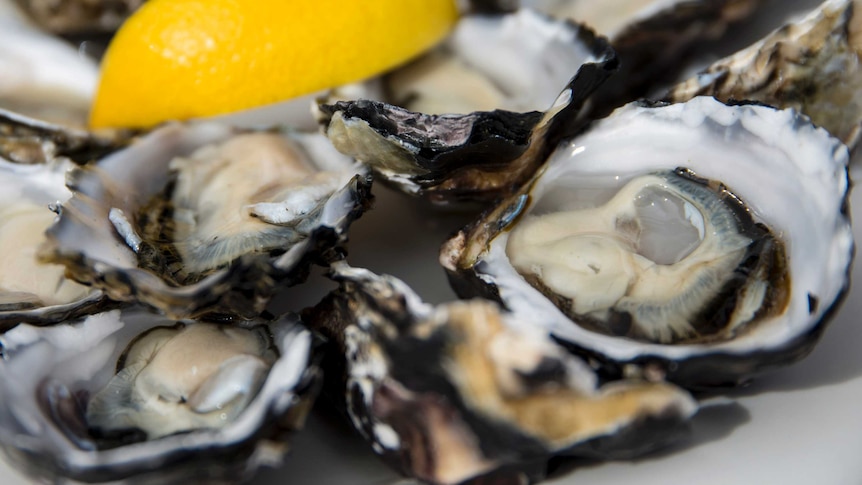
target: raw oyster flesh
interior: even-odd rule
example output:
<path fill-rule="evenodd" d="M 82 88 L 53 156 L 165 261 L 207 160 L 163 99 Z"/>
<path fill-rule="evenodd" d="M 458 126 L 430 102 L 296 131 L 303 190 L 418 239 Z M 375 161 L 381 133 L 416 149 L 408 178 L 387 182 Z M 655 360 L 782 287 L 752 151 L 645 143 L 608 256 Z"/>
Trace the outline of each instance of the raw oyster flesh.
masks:
<path fill-rule="evenodd" d="M 323 261 L 341 256 L 337 248 L 346 238 L 346 230 L 370 202 L 370 179 L 362 167 L 333 150 L 322 136 L 268 132 L 243 132 L 218 123 L 193 125 L 170 125 L 154 132 L 127 149 L 71 172 L 68 183 L 75 195 L 61 207 L 59 220 L 48 232 L 49 243 L 42 252 L 48 260 L 64 264 L 75 278 L 104 290 L 114 300 L 147 303 L 177 318 L 213 311 L 250 316 L 258 315 L 278 286 L 302 282 L 312 259 Z"/>
<path fill-rule="evenodd" d="M 809 352 L 845 290 L 854 246 L 845 202 L 848 191 L 847 148 L 796 112 L 760 106 L 729 106 L 704 96 L 682 104 L 663 106 L 629 104 L 570 142 L 561 145 L 532 184 L 447 242 L 440 257 L 461 293 L 491 295 L 517 314 L 531 315 L 563 344 L 602 363 L 612 375 L 649 370 L 688 387 L 734 384 L 761 370 L 797 360 Z"/>
<path fill-rule="evenodd" d="M 710 95 L 722 100 L 751 100 L 782 108 L 794 108 L 810 117 L 814 123 L 825 128 L 852 148 L 858 143 L 862 111 L 862 71 L 859 64 L 862 48 L 862 1 L 833 0 L 827 2 L 800 21 L 788 24 L 756 43 L 724 59 L 717 61 L 695 77 L 672 88 L 664 99 L 673 102 L 685 101 L 699 95 Z"/>
<path fill-rule="evenodd" d="M 491 302 L 478 300 L 433 306 L 422 303 L 418 296 L 397 279 L 336 263 L 333 276 L 342 286 L 307 314 L 307 319 L 338 348 L 327 368 L 328 389 L 344 398 L 352 424 L 371 443 L 374 450 L 407 475 L 429 483 L 522 483 L 543 478 L 548 458 L 559 455 L 606 458 L 630 458 L 658 448 L 677 438 L 698 406 L 687 393 L 669 384 L 630 380 L 599 385 L 593 371 L 582 360 L 567 353 L 532 324 L 501 311 Z"/>
<path fill-rule="evenodd" d="M 41 328 L 21 325 L 0 337 L 4 359 L 0 363 L 0 445 L 13 461 L 25 465 L 30 475 L 55 480 L 62 478 L 88 482 L 102 482 L 134 478 L 134 483 L 186 483 L 197 480 L 230 482 L 248 478 L 258 466 L 277 463 L 286 449 L 284 432 L 299 428 L 320 383 L 312 335 L 300 326 L 296 317 L 288 315 L 276 320 L 235 321 L 229 326 L 209 322 L 175 321 L 138 309 L 101 313 L 73 323 Z"/>
<path fill-rule="evenodd" d="M 39 248 L 45 241 L 44 233 L 54 222 L 56 215 L 50 207 L 72 196 L 65 185 L 65 174 L 72 163 L 61 160 L 43 164 L 24 164 L 12 163 L 0 158 L 0 333 L 20 323 L 51 324 L 106 308 L 109 304 L 102 292 L 77 283 L 65 276 L 65 269 L 62 265 L 42 263 L 37 255 Z"/>
<path fill-rule="evenodd" d="M 497 199 L 511 192 L 534 173 L 543 157 L 523 155 L 552 148 L 563 135 L 575 132 L 587 122 L 578 115 L 589 97 L 617 68 L 616 56 L 605 40 L 583 26 L 548 19 L 529 10 L 510 15 L 465 17 L 461 21 L 443 53 L 434 53 L 389 75 L 390 82 L 399 84 L 400 88 L 391 87 L 392 101 L 407 107 L 370 100 L 341 101 L 320 106 L 320 122 L 329 138 L 338 150 L 369 165 L 379 177 L 409 194 L 420 196 L 440 205 Z M 473 84 L 459 76 L 482 79 L 481 83 L 499 87 L 501 92 L 492 95 L 483 89 L 471 89 L 453 97 L 447 83 L 452 69 L 469 71 L 457 75 L 456 85 L 463 87 Z M 517 45 L 511 60 L 504 64 L 492 62 L 500 48 Z M 524 43 L 520 34 L 529 34 L 536 41 Z M 555 104 L 560 92 L 564 93 L 565 103 Z M 492 111 L 469 111 L 473 109 L 488 109 Z"/>

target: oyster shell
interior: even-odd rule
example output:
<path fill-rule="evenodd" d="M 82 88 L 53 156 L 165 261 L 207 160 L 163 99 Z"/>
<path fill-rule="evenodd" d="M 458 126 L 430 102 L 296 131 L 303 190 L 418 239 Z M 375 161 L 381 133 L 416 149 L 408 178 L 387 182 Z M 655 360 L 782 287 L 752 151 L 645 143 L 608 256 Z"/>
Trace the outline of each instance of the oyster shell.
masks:
<path fill-rule="evenodd" d="M 75 195 L 61 207 L 59 221 L 50 229 L 43 255 L 47 260 L 64 264 L 75 279 L 100 288 L 115 300 L 146 303 L 178 318 L 214 311 L 250 317 L 260 313 L 278 286 L 302 282 L 312 260 L 326 261 L 340 256 L 337 247 L 346 240 L 346 230 L 368 205 L 370 180 L 361 167 L 332 150 L 320 135 L 293 135 L 261 132 L 244 133 L 220 124 L 170 125 L 153 132 L 129 148 L 71 172 L 68 183 Z"/>
<path fill-rule="evenodd" d="M 36 164 L 50 163 L 58 158 L 68 159 L 78 163 L 84 163 L 97 159 L 122 148 L 129 142 L 133 134 L 127 130 L 105 130 L 98 133 L 55 124 L 32 118 L 0 108 L 0 157 L 19 163 Z"/>
<path fill-rule="evenodd" d="M 209 423 L 144 441 L 143 433 L 131 431 L 110 435 L 93 433 L 85 419 L 84 408 L 105 385 L 116 391 L 115 362 L 131 357 L 124 350 L 139 334 L 139 343 L 168 326 L 175 329 L 178 323 L 141 310 L 115 310 L 69 324 L 39 328 L 22 325 L 0 337 L 4 359 L 0 363 L 0 391 L 5 398 L 0 402 L 0 445 L 14 463 L 32 476 L 57 481 L 98 482 L 128 480 L 137 483 L 187 483 L 198 480 L 231 482 L 246 479 L 260 466 L 276 463 L 286 450 L 282 435 L 301 426 L 310 400 L 315 396 L 319 377 L 313 352 L 314 340 L 293 315 L 274 321 L 236 321 L 231 329 L 205 330 L 203 335 L 174 344 L 164 343 L 146 349 L 154 356 L 130 393 L 134 404 L 144 403 L 175 415 L 196 398 L 198 411 L 208 411 L 207 407 L 223 401 L 229 409 L 230 399 L 250 397 L 245 408 L 219 427 Z M 254 344 L 262 338 L 273 343 L 269 353 L 278 356 L 265 371 L 265 380 L 254 385 L 260 373 L 248 373 L 243 365 L 229 358 L 229 349 L 248 337 Z M 194 375 L 196 369 L 205 374 L 208 364 L 221 366 L 184 404 L 177 397 L 190 388 L 172 386 Z M 219 328 L 217 324 L 182 322 L 188 328 Z M 153 392 L 165 400 L 174 400 L 173 406 L 147 394 Z M 169 368 L 170 372 L 153 380 L 153 375 Z M 141 393 L 150 399 L 135 400 Z M 220 412 L 214 416 L 220 422 Z"/>
<path fill-rule="evenodd" d="M 67 161 L 57 160 L 51 163 L 30 165 L 12 163 L 0 158 L 0 333 L 20 323 L 49 324 L 107 308 L 110 304 L 101 292 L 79 284 L 65 276 L 65 269 L 62 265 L 42 263 L 37 256 L 38 249 L 45 241 L 44 233 L 54 222 L 56 215 L 49 207 L 70 198 L 71 194 L 65 186 L 65 174 L 71 164 Z"/>
<path fill-rule="evenodd" d="M 480 103 L 472 92 L 456 97 L 465 101 L 441 106 L 438 97 L 421 85 L 424 81 L 438 89 L 436 82 L 448 78 L 447 67 L 431 66 L 442 54 L 433 54 L 410 67 L 389 76 L 393 83 L 388 90 L 396 93 L 395 102 L 416 102 L 419 108 L 463 113 L 478 107 L 494 109 L 466 114 L 427 114 L 380 102 L 367 100 L 343 101 L 320 106 L 320 121 L 327 135 L 338 150 L 367 164 L 383 179 L 409 194 L 422 196 L 438 204 L 492 200 L 508 193 L 531 176 L 537 166 L 521 164 L 524 152 L 541 151 L 554 146 L 557 131 L 573 132 L 583 125 L 578 113 L 590 95 L 617 67 L 616 57 L 605 41 L 581 26 L 548 19 L 527 9 L 514 14 L 499 16 L 469 16 L 462 19 L 445 49 L 457 53 L 458 65 L 470 67 L 470 76 L 490 80 L 482 82 L 502 86 L 504 93 L 495 95 L 490 104 Z M 518 45 L 513 58 L 504 65 L 489 60 L 498 58 L 497 49 Z M 566 100 L 564 113 L 551 106 L 561 89 Z M 407 77 L 415 76 L 425 80 L 401 86 Z M 522 32 L 533 32 L 530 43 L 523 42 Z M 543 62 L 540 68 L 528 67 L 537 57 Z M 515 66 L 510 74 L 505 67 Z M 503 109 L 530 110 L 512 112 Z"/>
<path fill-rule="evenodd" d="M 56 157 L 67 157 L 78 162 L 86 162 L 117 149 L 126 143 L 131 134 L 123 130 L 101 130 L 97 133 L 86 131 L 88 111 L 97 82 L 98 68 L 94 61 L 83 56 L 71 46 L 33 27 L 12 3 L 0 2 L 0 108 L 0 157 L 23 163 L 44 163 Z"/>
<path fill-rule="evenodd" d="M 90 102 L 96 87 L 98 68 L 93 60 L 80 56 L 74 47 L 35 28 L 12 3 L 3 2 L 0 7 L 0 63 L 0 107 L 51 122 L 81 128 L 85 126 Z"/>
<path fill-rule="evenodd" d="M 518 483 L 542 478 L 548 458 L 558 455 L 607 458 L 629 458 L 660 447 L 677 437 L 698 406 L 685 392 L 669 384 L 638 381 L 621 381 L 599 385 L 593 371 L 581 360 L 565 352 L 529 323 L 501 311 L 488 301 L 456 302 L 435 307 L 425 304 L 399 280 L 336 263 L 332 275 L 342 286 L 308 314 L 307 320 L 331 340 L 337 349 L 331 366 L 342 368 L 344 379 L 334 378 L 333 392 L 344 396 L 351 422 L 379 454 L 406 475 L 431 483 L 465 483 L 493 478 L 494 483 Z"/>
<path fill-rule="evenodd" d="M 459 293 L 492 295 L 518 315 L 532 315 L 549 333 L 576 352 L 591 357 L 611 375 L 652 373 L 692 388 L 739 383 L 757 372 L 799 359 L 810 351 L 845 291 L 854 244 L 846 210 L 848 149 L 797 113 L 760 106 L 727 106 L 711 98 L 696 98 L 686 103 L 667 106 L 628 105 L 594 126 L 589 132 L 561 145 L 530 185 L 448 241 L 440 257 Z"/>
<path fill-rule="evenodd" d="M 862 113 L 862 70 L 859 65 L 862 43 L 862 2 L 845 0 L 828 1 L 800 21 L 783 26 L 755 44 L 714 63 L 696 76 L 672 88 L 664 98 L 671 102 L 681 102 L 700 95 L 710 95 L 722 100 L 752 100 L 780 108 L 793 108 L 810 117 L 814 123 L 825 128 L 852 148 L 858 143 Z"/>
<path fill-rule="evenodd" d="M 688 59 L 703 45 L 723 38 L 730 26 L 747 18 L 765 2 L 761 0 L 617 0 L 602 2 L 583 0 L 521 0 L 520 5 L 538 10 L 562 18 L 567 18 L 584 23 L 609 39 L 621 62 L 620 72 L 606 83 L 596 94 L 591 115 L 596 118 L 605 116 L 617 107 L 645 96 L 663 83 L 674 79 L 686 68 Z"/>
<path fill-rule="evenodd" d="M 111 33 L 116 30 L 127 17 L 143 4 L 146 0 L 16 0 L 43 29 L 60 35 Z"/>
<path fill-rule="evenodd" d="M 601 40 L 597 40 L 592 32 L 577 23 L 556 20 L 529 9 L 522 9 L 508 14 L 463 16 L 442 45 L 418 59 L 384 76 L 382 86 L 386 101 L 409 110 L 426 114 L 462 114 L 480 111 L 504 110 L 517 112 L 542 111 L 548 108 L 576 72 L 576 67 L 588 62 L 598 62 L 606 55 Z"/>

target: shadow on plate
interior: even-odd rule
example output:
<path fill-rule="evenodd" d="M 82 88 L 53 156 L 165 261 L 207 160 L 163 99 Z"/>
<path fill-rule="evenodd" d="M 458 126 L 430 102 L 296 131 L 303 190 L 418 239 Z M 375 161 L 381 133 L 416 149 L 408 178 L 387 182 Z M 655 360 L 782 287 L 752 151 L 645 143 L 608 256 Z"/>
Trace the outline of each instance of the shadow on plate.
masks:
<path fill-rule="evenodd" d="M 751 418 L 749 411 L 743 406 L 737 402 L 724 400 L 716 400 L 712 402 L 706 402 L 692 420 L 690 436 L 666 448 L 633 460 L 625 460 L 631 463 L 637 463 L 663 459 L 668 456 L 727 438 L 739 427 L 749 422 Z M 591 460 L 572 458 L 555 458 L 549 462 L 549 470 L 548 479 L 559 479 L 585 468 L 601 466 L 606 462 L 598 460 Z"/>

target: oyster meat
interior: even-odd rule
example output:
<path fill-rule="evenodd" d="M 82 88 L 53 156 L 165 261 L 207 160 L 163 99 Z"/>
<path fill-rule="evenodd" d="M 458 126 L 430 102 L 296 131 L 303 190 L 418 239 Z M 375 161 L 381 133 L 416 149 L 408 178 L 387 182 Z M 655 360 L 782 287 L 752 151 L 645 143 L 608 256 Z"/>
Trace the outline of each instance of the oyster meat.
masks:
<path fill-rule="evenodd" d="M 110 304 L 101 292 L 80 284 L 65 276 L 65 269 L 62 265 L 43 263 L 37 254 L 41 245 L 46 241 L 44 233 L 54 222 L 57 216 L 50 207 L 67 199 L 72 195 L 65 186 L 65 174 L 71 165 L 68 161 L 56 160 L 52 163 L 28 165 L 9 162 L 0 158 L 0 333 L 20 323 L 49 324 L 107 308 Z"/>
<path fill-rule="evenodd" d="M 74 169 L 68 178 L 74 197 L 62 205 L 58 222 L 50 229 L 43 255 L 47 260 L 64 264 L 76 279 L 100 288 L 115 300 L 146 303 L 179 318 L 212 311 L 251 317 L 260 313 L 278 286 L 302 282 L 312 261 L 341 257 L 337 247 L 346 240 L 346 230 L 370 202 L 370 179 L 362 167 L 331 149 L 322 136 L 268 132 L 243 132 L 218 123 L 193 125 L 170 125 L 155 131 L 128 148 L 87 166 Z"/>
<path fill-rule="evenodd" d="M 102 390 L 94 394 L 87 404 L 86 423 L 103 434 L 130 429 L 141 430 L 151 439 L 196 429 L 218 429 L 235 420 L 256 395 L 273 364 L 279 357 L 266 328 L 262 326 L 247 328 L 209 324 L 180 323 L 172 327 L 155 327 L 136 337 L 118 360 L 117 373 Z"/>
<path fill-rule="evenodd" d="M 493 296 L 518 315 L 531 315 L 553 336 L 579 354 L 589 356 L 612 375 L 652 373 L 693 388 L 737 383 L 760 371 L 796 360 L 808 353 L 845 292 L 854 247 L 847 209 L 847 148 L 796 112 L 752 105 L 729 106 L 705 97 L 666 107 L 632 103 L 599 122 L 585 134 L 561 145 L 534 181 L 446 243 L 440 258 L 460 293 Z"/>
<path fill-rule="evenodd" d="M 299 325 L 297 317 L 288 315 L 276 320 L 233 321 L 230 327 L 211 322 L 173 321 L 138 308 L 97 314 L 72 323 L 41 328 L 21 325 L 0 337 L 4 357 L 0 364 L 0 431 L 0 445 L 10 458 L 29 474 L 40 479 L 92 482 L 132 480 L 136 483 L 188 483 L 192 481 L 235 481 L 247 479 L 259 466 L 277 463 L 286 450 L 283 433 L 300 427 L 319 384 L 313 336 Z"/>
<path fill-rule="evenodd" d="M 583 63 L 600 60 L 603 55 L 601 42 L 597 41 L 591 31 L 576 23 L 553 19 L 530 9 L 521 9 L 512 13 L 492 15 L 466 15 L 461 18 L 443 45 L 407 65 L 384 76 L 382 89 L 386 96 L 385 101 L 412 111 L 427 114 L 463 114 L 480 111 L 504 110 L 518 112 L 545 111 Z"/>

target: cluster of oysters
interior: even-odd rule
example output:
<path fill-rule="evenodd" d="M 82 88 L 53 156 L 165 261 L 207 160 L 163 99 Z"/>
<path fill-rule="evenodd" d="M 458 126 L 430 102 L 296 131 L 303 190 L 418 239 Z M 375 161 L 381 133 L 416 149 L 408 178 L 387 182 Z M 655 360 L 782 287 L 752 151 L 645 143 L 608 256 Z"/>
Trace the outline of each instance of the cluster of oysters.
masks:
<path fill-rule="evenodd" d="M 57 37 L 95 44 L 141 1 L 35 1 L 0 5 L 9 53 L 0 51 L 24 78 L 0 88 L 0 205 L 0 448 L 28 474 L 55 481 L 156 483 L 231 482 L 249 479 L 259 467 L 279 462 L 316 399 L 332 401 L 373 450 L 403 474 L 430 483 L 527 483 L 544 479 L 549 459 L 560 456 L 626 460 L 659 449 L 682 437 L 699 404 L 692 392 L 737 386 L 759 373 L 799 360 L 810 352 L 846 293 L 854 246 L 848 214 L 848 161 L 862 122 L 862 76 L 859 67 L 862 1 L 833 0 L 686 80 L 687 59 L 768 3 L 755 0 L 600 2 L 569 0 L 475 1 L 464 5 L 464 15 L 442 46 L 374 80 L 317 94 L 310 110 L 281 106 L 289 115 L 259 114 L 163 125 L 147 132 L 86 130 L 83 121 L 96 68 Z M 350 225 L 373 204 L 372 181 L 476 217 L 442 244 L 439 261 L 462 300 L 431 306 L 399 279 L 350 266 L 346 249 Z M 319 302 L 299 302 L 300 313 L 275 313 L 272 298 L 289 299 L 319 266 L 338 287 Z"/>

